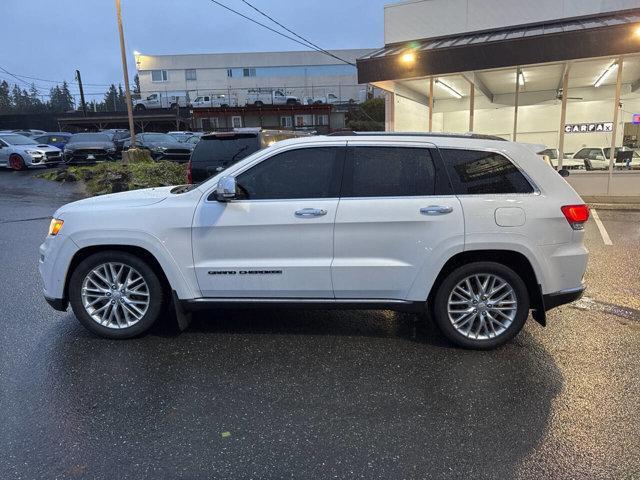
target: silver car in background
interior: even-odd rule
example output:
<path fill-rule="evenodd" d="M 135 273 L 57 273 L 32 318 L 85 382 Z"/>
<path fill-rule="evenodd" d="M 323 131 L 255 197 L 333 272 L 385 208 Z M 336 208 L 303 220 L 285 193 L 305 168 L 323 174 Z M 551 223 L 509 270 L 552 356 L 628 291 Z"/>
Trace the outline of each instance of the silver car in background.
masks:
<path fill-rule="evenodd" d="M 16 170 L 24 170 L 30 167 L 41 166 L 54 166 L 62 162 L 62 157 L 61 150 L 55 147 L 44 144 L 40 144 L 33 139 L 22 135 L 11 133 L 0 133 L 0 166 L 4 166 Z"/>

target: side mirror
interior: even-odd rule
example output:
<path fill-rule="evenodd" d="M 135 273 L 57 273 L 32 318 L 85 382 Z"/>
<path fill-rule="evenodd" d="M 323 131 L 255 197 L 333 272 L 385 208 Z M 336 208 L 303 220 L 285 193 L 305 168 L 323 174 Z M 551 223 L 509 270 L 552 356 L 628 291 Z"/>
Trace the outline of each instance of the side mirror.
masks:
<path fill-rule="evenodd" d="M 558 172 L 561 177 L 568 177 L 570 174 L 569 170 L 564 168 L 563 168 Z"/>
<path fill-rule="evenodd" d="M 218 201 L 223 202 L 231 200 L 236 198 L 236 179 L 232 176 L 223 176 L 218 182 L 215 192 L 215 196 Z"/>

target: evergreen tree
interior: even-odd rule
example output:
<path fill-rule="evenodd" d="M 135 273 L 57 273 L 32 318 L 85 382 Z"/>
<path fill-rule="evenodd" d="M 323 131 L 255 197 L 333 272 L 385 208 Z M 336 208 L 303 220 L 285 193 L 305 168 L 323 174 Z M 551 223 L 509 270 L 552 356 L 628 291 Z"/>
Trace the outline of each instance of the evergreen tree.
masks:
<path fill-rule="evenodd" d="M 141 93 L 139 76 L 136 72 L 136 74 L 134 77 L 134 85 L 132 93 L 132 98 L 139 99 L 141 98 Z"/>
<path fill-rule="evenodd" d="M 66 81 L 64 81 L 60 90 L 60 99 L 62 110 L 60 110 L 64 112 L 69 111 L 74 109 L 74 100 L 72 95 L 70 92 L 68 84 Z"/>
<path fill-rule="evenodd" d="M 0 83 L 0 113 L 10 113 L 12 106 L 9 85 L 5 80 Z"/>
<path fill-rule="evenodd" d="M 111 84 L 108 90 L 105 95 L 104 100 L 105 105 L 107 111 L 117 111 L 118 107 L 118 93 L 116 88 L 114 84 Z"/>
<path fill-rule="evenodd" d="M 29 104 L 28 109 L 32 112 L 39 113 L 37 112 L 42 112 L 45 110 L 42 102 L 40 99 L 39 91 L 34 83 L 32 83 L 29 89 L 28 96 L 29 100 Z"/>
<path fill-rule="evenodd" d="M 125 111 L 127 110 L 126 103 L 126 96 L 123 89 L 121 84 L 119 84 L 118 87 L 118 103 L 117 101 L 119 111 Z"/>

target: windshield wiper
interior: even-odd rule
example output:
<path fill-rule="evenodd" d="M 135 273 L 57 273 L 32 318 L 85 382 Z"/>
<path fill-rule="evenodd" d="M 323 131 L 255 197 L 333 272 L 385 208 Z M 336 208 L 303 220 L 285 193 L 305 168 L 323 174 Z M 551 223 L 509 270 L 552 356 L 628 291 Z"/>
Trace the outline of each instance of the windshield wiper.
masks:
<path fill-rule="evenodd" d="M 238 150 L 231 158 L 230 163 L 233 163 L 237 156 L 244 151 L 248 149 L 248 147 L 246 144 L 245 146 Z"/>

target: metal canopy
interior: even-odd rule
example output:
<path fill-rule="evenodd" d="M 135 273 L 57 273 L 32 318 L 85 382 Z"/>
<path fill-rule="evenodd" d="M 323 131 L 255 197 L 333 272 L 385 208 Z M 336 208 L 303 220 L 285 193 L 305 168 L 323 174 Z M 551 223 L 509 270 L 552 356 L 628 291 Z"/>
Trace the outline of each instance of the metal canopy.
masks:
<path fill-rule="evenodd" d="M 359 83 L 366 83 L 489 69 L 511 66 L 572 60 L 576 59 L 635 53 L 640 52 L 640 40 L 635 32 L 640 25 L 640 9 L 518 26 L 501 29 L 405 42 L 389 45 L 357 60 L 358 76 Z M 402 62 L 399 57 L 410 51 L 416 57 L 414 62 Z"/>

